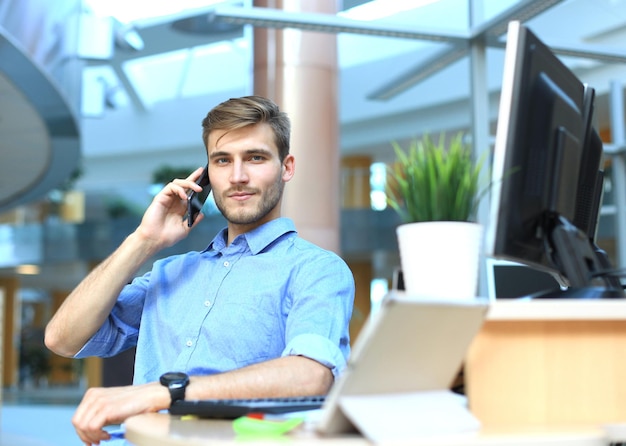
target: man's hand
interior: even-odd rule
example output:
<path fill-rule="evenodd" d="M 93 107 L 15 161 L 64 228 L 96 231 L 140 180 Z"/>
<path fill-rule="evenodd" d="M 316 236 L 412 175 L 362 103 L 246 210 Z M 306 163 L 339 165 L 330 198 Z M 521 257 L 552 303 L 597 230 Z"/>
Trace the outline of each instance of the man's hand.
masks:
<path fill-rule="evenodd" d="M 137 229 L 136 233 L 156 246 L 160 249 L 171 246 L 187 236 L 190 229 L 183 220 L 187 209 L 187 193 L 191 189 L 199 193 L 203 189 L 194 182 L 201 176 L 203 167 L 196 169 L 187 179 L 175 179 L 164 187 L 154 198 L 151 204 L 145 212 L 140 225 Z M 203 218 L 201 213 L 195 222 L 194 226 Z"/>
<path fill-rule="evenodd" d="M 333 382 L 332 372 L 325 366 L 311 359 L 300 356 L 287 356 L 255 364 L 227 372 L 205 376 L 192 376 L 185 395 L 189 399 L 218 398 L 245 398 L 281 396 L 321 395 L 327 393 Z M 171 400 L 169 390 L 157 382 L 140 385 L 106 388 L 91 388 L 87 391 L 74 416 L 72 422 L 80 438 L 88 446 L 109 439 L 110 435 L 103 429 L 106 425 L 123 423 L 130 416 L 157 411 L 169 408 Z"/>
<path fill-rule="evenodd" d="M 156 382 L 144 385 L 103 388 L 89 388 L 85 394 L 72 419 L 73 424 L 79 437 L 86 445 L 90 446 L 94 444 L 98 445 L 101 441 L 108 440 L 111 436 L 102 428 L 108 425 L 121 423 L 128 417 L 143 413 L 155 412 L 170 407 L 170 397 L 168 389 Z"/>

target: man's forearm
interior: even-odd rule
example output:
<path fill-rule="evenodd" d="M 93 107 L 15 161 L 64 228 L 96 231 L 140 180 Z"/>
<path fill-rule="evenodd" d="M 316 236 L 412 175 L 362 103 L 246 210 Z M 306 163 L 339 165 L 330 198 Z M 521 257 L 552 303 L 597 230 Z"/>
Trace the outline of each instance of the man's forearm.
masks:
<path fill-rule="evenodd" d="M 75 289 L 66 299 L 46 327 L 45 340 L 46 345 L 49 349 L 62 356 L 74 356 L 91 336 L 98 330 L 110 313 L 122 288 L 133 276 L 139 268 L 156 250 L 134 233 L 129 236 L 115 252 L 92 271 Z"/>
<path fill-rule="evenodd" d="M 186 393 L 186 399 L 219 398 L 240 398 L 318 395 L 327 393 L 334 380 L 332 373 L 327 367 L 311 359 L 300 356 L 286 356 L 217 375 L 192 377 Z"/>

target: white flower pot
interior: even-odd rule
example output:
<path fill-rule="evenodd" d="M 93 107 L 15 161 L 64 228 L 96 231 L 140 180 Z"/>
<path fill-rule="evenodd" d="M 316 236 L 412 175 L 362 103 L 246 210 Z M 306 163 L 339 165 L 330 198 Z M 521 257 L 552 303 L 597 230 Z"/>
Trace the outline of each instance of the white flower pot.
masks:
<path fill-rule="evenodd" d="M 477 294 L 478 274 L 483 231 L 482 224 L 467 222 L 421 222 L 401 225 L 397 227 L 397 234 L 401 265 L 406 292 L 411 295 L 418 296 L 453 299 L 475 298 Z"/>

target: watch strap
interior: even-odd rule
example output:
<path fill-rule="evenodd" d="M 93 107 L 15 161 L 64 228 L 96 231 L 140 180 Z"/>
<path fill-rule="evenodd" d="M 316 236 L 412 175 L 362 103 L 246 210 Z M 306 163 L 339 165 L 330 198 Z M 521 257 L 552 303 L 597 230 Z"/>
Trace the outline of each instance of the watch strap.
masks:
<path fill-rule="evenodd" d="M 170 394 L 171 399 L 171 403 L 181 400 L 185 399 L 186 388 L 186 384 L 176 383 L 170 383 L 168 387 Z"/>

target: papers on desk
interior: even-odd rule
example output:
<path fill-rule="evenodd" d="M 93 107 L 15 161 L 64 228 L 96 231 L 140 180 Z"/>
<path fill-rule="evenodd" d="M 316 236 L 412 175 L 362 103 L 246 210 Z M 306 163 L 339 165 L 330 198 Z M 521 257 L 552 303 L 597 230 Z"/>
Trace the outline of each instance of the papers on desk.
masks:
<path fill-rule="evenodd" d="M 372 442 L 378 443 L 422 437 L 439 436 L 478 433 L 481 423 L 467 410 L 465 398 L 446 390 L 394 394 L 343 396 L 340 400 L 339 404 L 343 412 L 360 432 Z"/>

